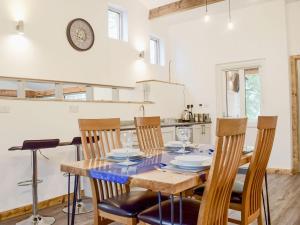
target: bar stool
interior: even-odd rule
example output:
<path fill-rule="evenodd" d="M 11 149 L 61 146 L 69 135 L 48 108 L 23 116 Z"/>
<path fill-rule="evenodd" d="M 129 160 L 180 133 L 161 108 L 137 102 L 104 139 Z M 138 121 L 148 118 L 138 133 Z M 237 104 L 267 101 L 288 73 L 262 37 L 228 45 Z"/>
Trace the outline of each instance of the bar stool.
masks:
<path fill-rule="evenodd" d="M 93 211 L 93 207 L 91 203 L 84 203 L 82 202 L 81 189 L 81 182 L 79 177 L 78 182 L 78 187 L 76 204 L 75 213 L 76 215 L 88 213 Z M 80 161 L 81 159 L 81 154 L 80 147 L 82 143 L 80 137 L 74 137 L 70 145 L 72 145 L 76 146 L 76 161 Z M 64 208 L 63 207 L 63 212 L 68 214 L 68 206 Z M 70 206 L 70 210 L 69 212 L 72 212 L 72 206 Z"/>
<path fill-rule="evenodd" d="M 22 186 L 26 186 L 26 184 L 31 184 L 32 186 L 32 216 L 20 222 L 16 223 L 16 225 L 50 225 L 54 223 L 56 218 L 52 217 L 44 217 L 38 214 L 38 183 L 42 183 L 42 180 L 38 180 L 37 176 L 38 172 L 37 161 L 37 151 L 41 149 L 55 148 L 57 147 L 59 143 L 59 139 L 46 139 L 44 140 L 26 140 L 24 141 L 22 146 L 9 149 L 10 150 L 30 150 L 32 153 L 32 180 L 30 181 L 20 182 L 19 185 Z"/>

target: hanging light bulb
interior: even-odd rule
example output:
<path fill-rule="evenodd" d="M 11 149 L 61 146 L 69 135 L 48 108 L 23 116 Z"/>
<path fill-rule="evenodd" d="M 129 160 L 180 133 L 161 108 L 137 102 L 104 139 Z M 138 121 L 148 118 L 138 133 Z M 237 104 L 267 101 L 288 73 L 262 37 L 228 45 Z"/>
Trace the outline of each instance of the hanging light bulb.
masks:
<path fill-rule="evenodd" d="M 228 0 L 229 12 L 228 10 L 229 14 L 229 15 L 227 27 L 229 30 L 233 30 L 234 28 L 234 23 L 232 22 L 231 11 L 231 0 Z"/>
<path fill-rule="evenodd" d="M 206 23 L 210 21 L 210 16 L 208 14 L 208 4 L 207 0 L 206 1 L 206 13 L 204 17 L 204 22 L 206 22 Z"/>
<path fill-rule="evenodd" d="M 229 21 L 227 25 L 227 26 L 229 30 L 233 30 L 234 28 L 234 23 L 231 21 Z"/>
<path fill-rule="evenodd" d="M 204 22 L 209 22 L 210 21 L 210 17 L 207 13 L 204 17 Z"/>

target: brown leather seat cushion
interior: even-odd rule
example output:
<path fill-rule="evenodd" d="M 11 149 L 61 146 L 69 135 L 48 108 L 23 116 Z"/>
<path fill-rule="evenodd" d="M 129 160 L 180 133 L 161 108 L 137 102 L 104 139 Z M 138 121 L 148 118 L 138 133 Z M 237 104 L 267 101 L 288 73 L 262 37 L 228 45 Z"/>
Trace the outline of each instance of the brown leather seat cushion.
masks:
<path fill-rule="evenodd" d="M 43 139 L 41 140 L 25 140 L 23 143 L 22 150 L 34 150 L 41 149 L 52 148 L 56 148 L 59 144 L 60 140 L 58 139 Z"/>
<path fill-rule="evenodd" d="M 182 205 L 183 218 L 182 223 L 184 225 L 197 225 L 198 216 L 200 207 L 200 201 L 195 200 L 186 198 L 183 198 Z M 156 205 L 152 207 L 148 209 L 147 209 L 138 215 L 139 220 L 152 225 L 160 225 L 159 213 L 159 209 L 158 205 Z M 170 200 L 162 202 L 162 224 L 164 225 L 168 225 L 172 224 L 171 221 L 171 201 Z M 176 198 L 174 201 L 174 225 L 179 225 L 180 223 L 179 199 Z"/>
<path fill-rule="evenodd" d="M 242 182 L 236 181 L 234 184 L 231 196 L 231 203 L 237 203 L 241 204 L 242 202 L 243 188 L 244 184 Z M 202 186 L 194 190 L 194 194 L 201 196 L 203 196 L 204 192 L 205 186 Z"/>
<path fill-rule="evenodd" d="M 101 201 L 99 205 L 98 203 L 98 208 L 103 211 L 108 213 L 125 217 L 132 217 L 130 218 L 136 217 L 139 213 L 148 208 L 149 208 L 158 203 L 158 198 L 157 193 L 156 193 L 149 191 L 134 191 L 124 194 Z M 168 196 L 162 196 L 162 201 L 168 200 Z"/>

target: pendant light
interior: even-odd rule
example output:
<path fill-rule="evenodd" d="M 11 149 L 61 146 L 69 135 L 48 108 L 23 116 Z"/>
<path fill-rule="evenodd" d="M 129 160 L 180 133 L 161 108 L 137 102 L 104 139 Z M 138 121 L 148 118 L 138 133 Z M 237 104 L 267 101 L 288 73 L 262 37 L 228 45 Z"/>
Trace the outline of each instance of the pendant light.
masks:
<path fill-rule="evenodd" d="M 206 13 L 204 17 L 204 22 L 206 22 L 206 23 L 210 21 L 210 16 L 208 14 L 208 0 L 206 0 Z"/>
<path fill-rule="evenodd" d="M 233 30 L 234 28 L 234 23 L 232 22 L 231 13 L 231 0 L 228 0 L 229 11 L 228 9 L 229 15 L 227 27 L 229 30 Z"/>

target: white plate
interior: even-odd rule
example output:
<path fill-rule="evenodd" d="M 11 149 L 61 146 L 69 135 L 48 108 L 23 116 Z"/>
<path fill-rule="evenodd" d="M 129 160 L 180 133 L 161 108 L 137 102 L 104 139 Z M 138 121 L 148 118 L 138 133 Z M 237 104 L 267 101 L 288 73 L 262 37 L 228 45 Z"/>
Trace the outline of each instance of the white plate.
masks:
<path fill-rule="evenodd" d="M 170 164 L 175 167 L 183 169 L 187 169 L 194 170 L 204 167 L 207 167 L 211 165 L 211 162 L 209 161 L 203 161 L 202 165 L 195 166 L 186 164 L 184 164 L 176 160 L 172 160 L 171 162 L 170 160 Z"/>
<path fill-rule="evenodd" d="M 144 155 L 145 154 L 138 149 L 127 149 L 123 148 L 121 149 L 115 149 L 108 153 L 107 154 L 108 157 L 122 158 L 131 157 L 140 157 Z"/>
<path fill-rule="evenodd" d="M 202 166 L 206 166 L 208 163 L 210 166 L 212 158 L 210 157 L 209 157 L 201 155 L 184 155 L 180 156 L 176 156 L 175 158 L 175 161 L 181 165 L 185 166 L 195 166 L 193 167 Z"/>

